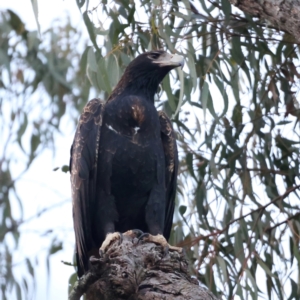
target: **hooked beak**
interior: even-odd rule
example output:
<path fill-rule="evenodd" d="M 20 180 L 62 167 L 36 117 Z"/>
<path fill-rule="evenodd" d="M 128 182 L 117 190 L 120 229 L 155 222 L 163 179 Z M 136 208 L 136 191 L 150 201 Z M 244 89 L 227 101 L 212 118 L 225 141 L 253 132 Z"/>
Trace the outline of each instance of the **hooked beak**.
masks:
<path fill-rule="evenodd" d="M 158 60 L 153 61 L 153 63 L 156 63 L 163 67 L 165 66 L 169 66 L 174 68 L 177 67 L 181 67 L 181 69 L 183 68 L 184 64 L 184 59 L 182 56 L 174 54 L 164 53 L 164 54 L 160 56 Z"/>

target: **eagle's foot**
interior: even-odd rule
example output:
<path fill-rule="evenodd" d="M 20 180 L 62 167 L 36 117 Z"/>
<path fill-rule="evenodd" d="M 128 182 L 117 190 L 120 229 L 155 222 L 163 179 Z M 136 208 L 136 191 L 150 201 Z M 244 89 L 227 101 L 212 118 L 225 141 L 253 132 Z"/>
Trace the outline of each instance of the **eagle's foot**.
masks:
<path fill-rule="evenodd" d="M 95 256 L 91 256 L 89 259 L 91 265 L 93 266 L 101 264 L 104 262 L 103 258 L 98 258 Z"/>
<path fill-rule="evenodd" d="M 119 240 L 119 246 L 122 243 L 123 239 L 123 235 L 119 232 L 116 232 L 112 233 L 108 233 L 106 236 L 106 237 L 99 250 L 99 254 L 100 258 L 103 258 L 104 256 L 104 254 L 110 245 L 117 240 Z"/>
<path fill-rule="evenodd" d="M 132 242 L 134 242 L 134 239 L 139 239 L 144 233 L 144 232 L 138 229 L 131 229 L 133 230 L 129 230 L 122 235 L 127 236 L 128 236 L 132 238 L 133 239 Z"/>
<path fill-rule="evenodd" d="M 167 240 L 165 239 L 163 235 L 159 234 L 155 235 L 152 235 L 148 233 L 144 233 L 138 238 L 138 242 L 142 240 L 143 241 L 148 242 L 152 242 L 156 244 L 161 245 L 163 249 L 163 253 L 165 257 L 167 255 L 169 251 L 176 251 L 180 253 L 184 252 L 183 251 L 183 248 L 179 247 L 176 247 L 168 244 Z"/>

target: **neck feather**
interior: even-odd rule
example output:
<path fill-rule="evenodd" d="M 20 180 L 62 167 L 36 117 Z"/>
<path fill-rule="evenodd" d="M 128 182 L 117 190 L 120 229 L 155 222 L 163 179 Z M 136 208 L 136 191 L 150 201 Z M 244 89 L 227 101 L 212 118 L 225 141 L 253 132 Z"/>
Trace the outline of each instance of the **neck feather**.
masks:
<path fill-rule="evenodd" d="M 168 72 L 160 72 L 163 70 L 153 70 L 151 73 L 147 70 L 141 70 L 140 72 L 136 73 L 131 72 L 131 70 L 126 70 L 124 74 L 117 85 L 108 99 L 108 101 L 112 100 L 119 96 L 133 95 L 145 97 L 147 101 L 154 103 L 154 96 L 158 89 L 160 83 L 166 74 Z"/>

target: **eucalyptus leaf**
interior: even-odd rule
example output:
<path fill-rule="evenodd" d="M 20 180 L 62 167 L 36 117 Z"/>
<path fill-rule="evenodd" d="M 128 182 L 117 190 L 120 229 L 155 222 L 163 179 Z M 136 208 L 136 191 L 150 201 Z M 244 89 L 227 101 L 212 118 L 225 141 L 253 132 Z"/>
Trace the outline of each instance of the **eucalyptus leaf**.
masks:
<path fill-rule="evenodd" d="M 183 102 L 184 92 L 184 78 L 183 71 L 179 69 L 177 69 L 178 75 L 179 75 L 180 87 L 180 92 L 178 101 L 178 105 L 174 114 L 172 117 L 174 119 L 179 112 Z"/>
<path fill-rule="evenodd" d="M 39 34 L 41 35 L 40 27 L 39 18 L 38 13 L 39 15 L 38 8 L 38 0 L 31 0 L 31 2 L 35 18 L 35 19 L 37 26 Z"/>
<path fill-rule="evenodd" d="M 204 117 L 204 122 L 206 119 L 206 112 L 207 106 L 209 95 L 209 87 L 207 83 L 208 82 L 204 82 L 201 90 L 200 101 L 202 106 Z"/>

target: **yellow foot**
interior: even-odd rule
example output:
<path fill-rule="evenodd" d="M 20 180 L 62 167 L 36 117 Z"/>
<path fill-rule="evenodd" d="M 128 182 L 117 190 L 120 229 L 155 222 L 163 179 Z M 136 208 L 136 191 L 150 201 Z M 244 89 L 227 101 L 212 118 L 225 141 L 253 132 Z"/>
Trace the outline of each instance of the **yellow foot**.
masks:
<path fill-rule="evenodd" d="M 99 254 L 101 258 L 102 257 L 104 253 L 105 253 L 107 249 L 111 244 L 117 240 L 119 240 L 121 245 L 123 239 L 122 236 L 122 234 L 118 232 L 113 232 L 115 233 L 108 233 L 106 236 L 106 237 L 99 250 Z"/>
<path fill-rule="evenodd" d="M 165 254 L 167 254 L 168 251 L 176 251 L 180 253 L 184 252 L 183 251 L 183 248 L 179 247 L 176 247 L 168 244 L 167 240 L 165 239 L 163 235 L 159 234 L 155 235 L 151 235 L 148 233 L 144 233 L 143 235 L 139 237 L 139 240 L 141 240 L 155 243 L 162 246 Z"/>

